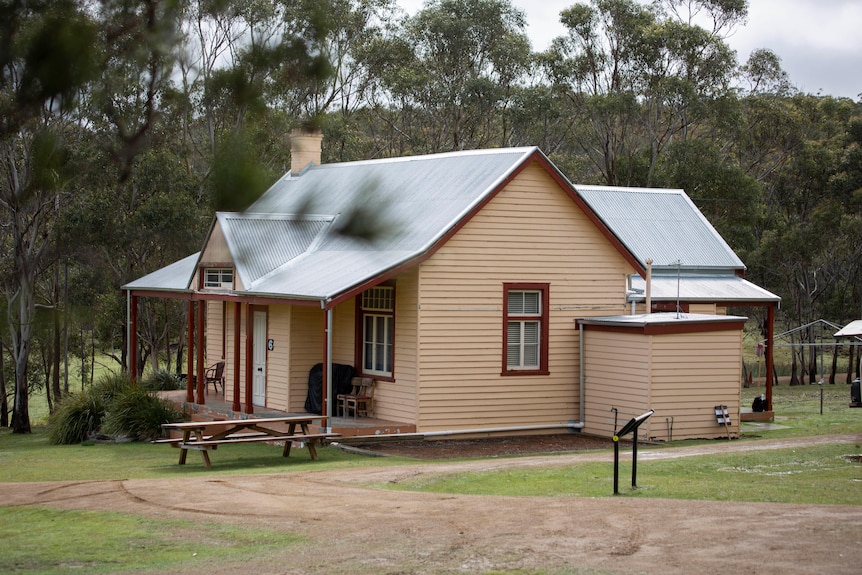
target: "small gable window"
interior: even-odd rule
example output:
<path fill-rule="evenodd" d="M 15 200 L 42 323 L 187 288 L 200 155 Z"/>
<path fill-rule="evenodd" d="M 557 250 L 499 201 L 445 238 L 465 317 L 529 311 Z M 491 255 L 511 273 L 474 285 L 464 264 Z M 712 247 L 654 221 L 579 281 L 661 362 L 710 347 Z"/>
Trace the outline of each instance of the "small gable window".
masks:
<path fill-rule="evenodd" d="M 504 284 L 504 320 L 503 375 L 523 375 L 527 374 L 544 375 L 548 373 L 548 284 Z"/>
<path fill-rule="evenodd" d="M 233 268 L 205 268 L 204 273 L 204 278 L 203 287 L 206 289 L 225 289 L 229 290 L 233 288 Z"/>
<path fill-rule="evenodd" d="M 395 291 L 393 286 L 378 286 L 368 290 L 360 296 L 359 312 L 361 316 L 362 342 L 361 358 L 362 372 L 368 375 L 387 377 L 393 377 L 394 339 L 394 320 L 395 314 L 394 299 Z"/>

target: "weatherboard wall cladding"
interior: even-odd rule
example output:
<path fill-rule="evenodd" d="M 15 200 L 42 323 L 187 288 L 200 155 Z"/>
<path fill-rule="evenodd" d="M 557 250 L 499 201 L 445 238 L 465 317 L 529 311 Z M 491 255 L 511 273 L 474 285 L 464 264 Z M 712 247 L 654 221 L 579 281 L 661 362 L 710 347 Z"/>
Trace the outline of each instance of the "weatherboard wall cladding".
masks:
<path fill-rule="evenodd" d="M 420 296 L 420 430 L 562 424 L 578 419 L 578 369 L 576 316 L 620 314 L 625 310 L 625 275 L 634 271 L 544 170 L 535 165 L 525 169 L 451 238 L 439 252 L 422 264 Z M 549 283 L 549 375 L 502 375 L 503 311 L 503 284 L 507 282 Z"/>
<path fill-rule="evenodd" d="M 585 334 L 585 433 L 609 437 L 615 432 L 612 407 L 618 409 L 618 428 L 631 418 L 652 409 L 656 412 L 639 430 L 639 437 L 656 439 L 717 438 L 739 433 L 741 329 L 695 333 L 646 335 L 634 330 L 630 332 L 591 330 L 588 325 Z M 714 411 L 715 405 L 727 405 L 732 418 L 729 429 L 718 425 Z"/>

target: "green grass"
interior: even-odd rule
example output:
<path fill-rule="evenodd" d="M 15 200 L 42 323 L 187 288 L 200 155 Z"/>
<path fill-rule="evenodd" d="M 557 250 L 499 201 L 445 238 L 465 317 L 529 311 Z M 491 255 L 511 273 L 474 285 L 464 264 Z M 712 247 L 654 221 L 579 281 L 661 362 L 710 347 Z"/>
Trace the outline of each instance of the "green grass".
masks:
<path fill-rule="evenodd" d="M 862 505 L 862 463 L 843 457 L 862 454 L 862 435 L 856 444 L 840 444 L 797 449 L 770 450 L 659 461 L 638 461 L 638 489 L 631 490 L 631 464 L 621 464 L 619 477 L 620 494 L 633 497 Z M 446 493 L 533 496 L 564 496 L 601 497 L 613 494 L 613 455 L 608 450 L 608 463 L 587 463 L 570 466 L 480 473 L 463 473 L 426 477 L 396 485 L 385 485 L 390 488 Z M 862 409 L 848 407 L 850 387 L 846 384 L 822 385 L 824 414 L 820 413 L 821 386 L 773 386 L 773 406 L 780 429 L 772 430 L 743 425 L 742 440 L 856 433 L 862 433 Z M 684 440 L 658 446 L 641 446 L 640 451 L 715 442 Z M 761 387 L 742 389 L 742 406 L 750 406 L 753 398 L 765 390 Z"/>
<path fill-rule="evenodd" d="M 682 458 L 673 460 L 638 462 L 637 489 L 631 489 L 631 463 L 621 463 L 619 474 L 620 494 L 627 497 L 669 498 L 673 499 L 862 505 L 862 464 L 849 457 L 862 455 L 862 444 L 836 444 L 798 449 L 787 449 Z M 422 478 L 398 484 L 397 489 L 444 493 L 520 496 L 569 497 L 603 497 L 613 495 L 613 455 L 608 453 L 608 463 L 588 463 L 539 469 L 516 469 L 479 473 L 454 473 Z"/>
<path fill-rule="evenodd" d="M 27 507 L 0 507 L 0 538 L 3 542 L 3 572 L 13 574 L 43 575 L 64 574 L 74 571 L 82 573 L 161 572 L 170 569 L 180 571 L 193 568 L 197 571 L 213 566 L 255 558 L 263 553 L 303 542 L 302 537 L 284 532 L 236 527 L 210 522 L 194 522 L 158 519 L 148 519 L 119 513 L 75 511 Z"/>
<path fill-rule="evenodd" d="M 754 437 L 775 438 L 862 432 L 862 408 L 850 408 L 850 386 L 845 384 L 823 385 L 773 386 L 773 408 L 775 415 L 775 423 L 785 427 L 785 429 L 765 430 L 743 426 L 743 437 Z M 750 407 L 755 396 L 765 392 L 764 386 L 742 389 L 742 406 Z M 823 413 L 820 412 L 820 404 L 821 390 L 823 395 Z"/>
<path fill-rule="evenodd" d="M 0 430 L 0 482 L 113 480 L 172 477 L 176 476 L 274 473 L 316 470 L 369 464 L 369 458 L 345 452 L 334 447 L 318 447 L 319 461 L 312 461 L 307 450 L 294 448 L 288 458 L 281 457 L 282 447 L 258 443 L 222 446 L 210 453 L 213 466 L 209 471 L 205 468 L 198 453 L 190 452 L 185 466 L 178 465 L 179 450 L 163 444 L 152 444 L 144 442 L 95 444 L 88 442 L 72 445 L 51 445 L 45 427 L 36 425 L 33 433 L 28 435 L 13 434 L 7 429 Z M 397 464 L 405 460 L 396 458 L 374 458 L 377 465 Z"/>

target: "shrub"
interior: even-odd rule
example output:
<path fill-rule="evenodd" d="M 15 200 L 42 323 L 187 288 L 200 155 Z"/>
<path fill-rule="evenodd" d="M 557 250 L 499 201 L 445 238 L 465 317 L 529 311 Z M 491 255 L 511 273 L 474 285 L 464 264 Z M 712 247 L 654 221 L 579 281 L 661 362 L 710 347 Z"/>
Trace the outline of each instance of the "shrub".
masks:
<path fill-rule="evenodd" d="M 184 415 L 173 403 L 147 391 L 142 385 L 128 388 L 110 402 L 102 427 L 102 432 L 108 435 L 119 436 L 125 436 L 140 440 L 147 440 L 157 438 L 162 434 L 161 425 L 165 423 L 182 420 Z"/>
<path fill-rule="evenodd" d="M 95 382 L 91 388 L 93 392 L 99 394 L 105 399 L 106 403 L 111 401 L 115 397 L 131 387 L 132 383 L 128 373 L 113 373 L 107 374 L 101 377 Z"/>
<path fill-rule="evenodd" d="M 159 370 L 149 375 L 141 381 L 141 385 L 146 389 L 152 391 L 165 391 L 181 389 L 183 384 L 176 375 L 166 370 Z"/>
<path fill-rule="evenodd" d="M 107 401 L 96 386 L 92 386 L 79 393 L 73 393 L 66 396 L 48 420 L 49 428 L 49 441 L 54 444 L 72 444 L 82 442 L 99 429 L 105 414 Z"/>
<path fill-rule="evenodd" d="M 148 392 L 148 386 L 156 383 L 133 385 L 127 374 L 110 374 L 101 378 L 95 383 L 81 392 L 67 395 L 49 418 L 49 442 L 56 444 L 72 444 L 84 441 L 97 431 L 110 435 L 133 437 L 137 439 L 147 439 L 159 436 L 161 423 L 182 420 L 184 414 L 171 403 Z M 153 378 L 164 382 L 167 378 L 159 376 Z"/>

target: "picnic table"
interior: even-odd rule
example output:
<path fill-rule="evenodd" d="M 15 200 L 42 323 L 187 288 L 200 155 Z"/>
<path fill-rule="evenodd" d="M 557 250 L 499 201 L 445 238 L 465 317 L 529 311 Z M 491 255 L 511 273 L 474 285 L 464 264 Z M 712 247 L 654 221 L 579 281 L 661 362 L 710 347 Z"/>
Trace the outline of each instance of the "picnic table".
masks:
<path fill-rule="evenodd" d="M 162 424 L 162 428 L 168 431 L 182 431 L 182 438 L 174 438 L 157 440 L 152 443 L 164 443 L 180 449 L 179 465 L 185 464 L 188 450 L 199 450 L 206 468 L 212 468 L 208 452 L 223 444 L 258 442 L 284 441 L 282 457 L 289 457 L 292 442 L 300 442 L 307 445 L 312 460 L 319 460 L 315 445 L 321 441 L 341 436 L 335 433 L 311 433 L 308 428 L 316 418 L 325 421 L 325 417 L 309 415 L 300 415 L 269 418 L 186 422 Z M 288 430 L 278 429 L 286 425 Z"/>

